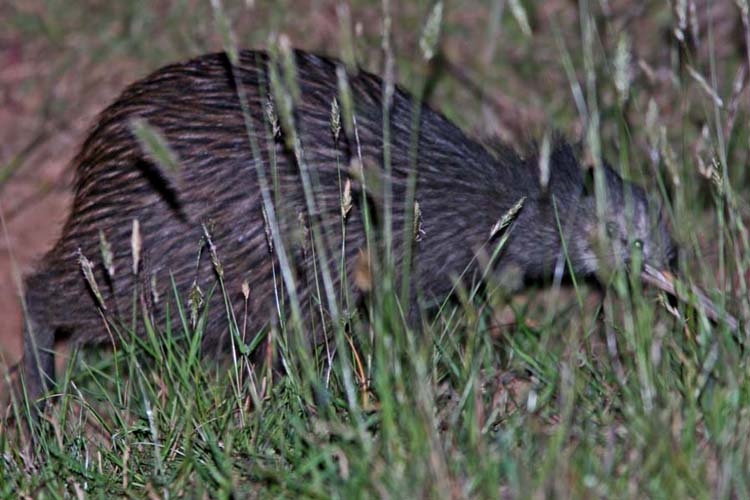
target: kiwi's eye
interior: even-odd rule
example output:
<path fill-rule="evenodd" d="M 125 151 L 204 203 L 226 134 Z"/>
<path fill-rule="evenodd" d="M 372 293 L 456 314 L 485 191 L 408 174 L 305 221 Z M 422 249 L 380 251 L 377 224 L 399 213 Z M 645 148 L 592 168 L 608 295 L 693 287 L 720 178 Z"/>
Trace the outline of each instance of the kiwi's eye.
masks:
<path fill-rule="evenodd" d="M 615 223 L 610 221 L 606 225 L 606 231 L 609 238 L 614 238 L 617 233 L 617 227 Z"/>
<path fill-rule="evenodd" d="M 637 239 L 633 241 L 633 244 L 634 248 L 640 251 L 644 250 L 643 249 L 643 242 L 641 239 Z"/>

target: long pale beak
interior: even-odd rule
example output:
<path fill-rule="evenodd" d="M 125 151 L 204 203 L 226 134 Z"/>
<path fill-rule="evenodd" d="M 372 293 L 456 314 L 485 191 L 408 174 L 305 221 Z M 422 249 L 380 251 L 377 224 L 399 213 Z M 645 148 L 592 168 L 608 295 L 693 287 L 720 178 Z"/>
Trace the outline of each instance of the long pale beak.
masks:
<path fill-rule="evenodd" d="M 646 283 L 656 287 L 666 292 L 684 302 L 693 304 L 702 309 L 708 318 L 718 323 L 725 322 L 732 332 L 738 333 L 739 329 L 739 322 L 734 316 L 723 310 L 719 310 L 714 304 L 700 289 L 682 284 L 673 274 L 667 271 L 662 271 L 653 267 L 648 264 L 644 264 L 641 274 L 641 279 Z M 679 283 L 685 286 L 678 286 Z"/>

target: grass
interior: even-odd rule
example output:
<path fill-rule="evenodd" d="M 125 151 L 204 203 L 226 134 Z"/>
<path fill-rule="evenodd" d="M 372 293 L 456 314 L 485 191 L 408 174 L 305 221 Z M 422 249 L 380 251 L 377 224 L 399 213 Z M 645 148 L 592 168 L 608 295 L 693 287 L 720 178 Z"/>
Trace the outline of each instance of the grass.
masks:
<path fill-rule="evenodd" d="M 180 311 L 181 322 L 149 326 L 145 338 L 133 338 L 127 323 L 112 330 L 121 340 L 116 349 L 75 352 L 54 396 L 34 455 L 18 429 L 3 424 L 0 440 L 0 494 L 4 497 L 132 496 L 245 497 L 571 497 L 750 498 L 750 376 L 745 334 L 737 338 L 683 303 L 673 319 L 657 294 L 624 275 L 615 275 L 603 294 L 587 283 L 528 290 L 514 298 L 458 287 L 455 300 L 426 317 L 423 333 L 406 327 L 400 283 L 385 258 L 365 322 L 334 330 L 335 355 L 301 341 L 307 327 L 290 319 L 277 334 L 287 374 L 276 378 L 266 369 L 250 370 L 248 338 L 235 326 L 236 349 L 226 362 L 201 357 L 202 309 Z M 750 149 L 746 79 L 748 56 L 731 45 L 749 36 L 745 2 L 691 12 L 653 2 L 630 8 L 583 0 L 577 5 L 551 1 L 548 8 L 523 2 L 446 3 L 441 17 L 425 2 L 388 7 L 351 3 L 351 20 L 392 19 L 390 54 L 402 81 L 475 135 L 499 135 L 517 141 L 549 124 L 583 138 L 586 158 L 594 165 L 606 159 L 668 201 L 671 224 L 682 249 L 679 268 L 686 281 L 698 283 L 747 322 L 750 312 L 746 280 L 750 277 L 747 153 Z M 198 2 L 114 4 L 84 23 L 86 7 L 51 1 L 37 11 L 10 7 L 12 32 L 42 44 L 70 42 L 58 51 L 93 66 L 113 58 L 143 58 L 138 64 L 153 68 L 175 57 L 211 49 L 264 45 L 273 29 L 297 39 L 311 26 L 289 4 L 217 7 Z M 355 35 L 318 40 L 330 53 L 353 52 L 380 74 L 378 26 L 343 25 Z M 438 46 L 476 80 L 484 97 L 471 92 L 452 75 L 442 74 L 423 56 Z M 1 180 L 33 167 L 16 156 L 4 163 Z M 324 19 L 338 33 L 334 6 L 316 4 Z M 25 420 L 26 407 L 19 400 L 9 409 L 16 422 Z M 166 148 L 142 123 L 143 142 Z M 722 16 L 727 13 L 739 28 L 727 35 Z M 171 295 L 165 298 L 176 308 L 187 298 Z M 346 99 L 342 96 L 342 121 L 347 128 Z M 149 319 L 135 307 L 136 322 Z M 224 294 L 220 281 L 210 293 Z M 633 9 L 641 22 L 628 22 Z M 220 270 L 221 248 L 213 258 Z M 215 14 L 230 22 L 214 24 Z"/>

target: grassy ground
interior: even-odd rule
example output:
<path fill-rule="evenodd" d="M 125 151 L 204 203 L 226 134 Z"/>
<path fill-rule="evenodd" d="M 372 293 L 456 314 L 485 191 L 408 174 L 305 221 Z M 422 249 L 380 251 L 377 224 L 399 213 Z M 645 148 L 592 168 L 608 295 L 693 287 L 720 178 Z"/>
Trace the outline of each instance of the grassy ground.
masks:
<path fill-rule="evenodd" d="M 750 498 L 750 366 L 743 333 L 738 340 L 685 304 L 672 316 L 658 294 L 616 279 L 604 293 L 587 285 L 528 290 L 512 300 L 466 294 L 430 318 L 423 333 L 405 327 L 385 273 L 375 290 L 369 327 L 336 336 L 336 356 L 330 359 L 324 351 L 281 346 L 290 373 L 279 379 L 251 369 L 241 352 L 220 366 L 197 355 L 202 330 L 185 323 L 164 326 L 143 342 L 128 337 L 114 352 L 75 352 L 60 383 L 35 458 L 13 425 L 2 424 L 0 490 L 2 496 L 141 496 L 470 497 L 577 497 Z M 748 31 L 745 2 L 677 2 L 673 9 L 661 2 L 527 2 L 446 2 L 438 19 L 430 2 L 394 2 L 388 17 L 380 4 L 352 1 L 350 21 L 333 2 L 226 2 L 225 11 L 240 46 L 263 47 L 280 31 L 296 45 L 337 56 L 350 46 L 344 33 L 354 33 L 351 45 L 365 68 L 382 72 L 382 21 L 389 18 L 398 79 L 414 91 L 426 87 L 429 102 L 475 136 L 520 143 L 553 127 L 582 140 L 589 162 L 600 152 L 618 169 L 668 200 L 671 227 L 681 245 L 680 272 L 746 321 L 750 320 L 748 210 Z M 169 61 L 222 47 L 226 32 L 215 24 L 216 9 L 207 1 L 108 2 L 51 0 L 0 5 L 0 14 L 8 27 L 0 37 L 9 62 L 19 49 L 34 71 L 15 86 L 5 86 L 5 100 L 26 103 L 20 123 L 53 123 L 78 138 L 85 131 L 73 121 L 89 93 L 100 108 L 125 83 Z M 12 139 L 0 173 L 4 210 L 55 195 L 55 188 L 40 186 L 31 198 L 9 199 L 11 182 L 34 177 L 43 148 L 69 150 L 48 137 L 14 137 L 7 118 L 2 132 Z M 24 405 L 18 401 L 7 412 L 15 423 L 27 419 Z M 424 60 L 432 47 L 456 68 Z M 429 31 L 440 23 L 440 41 L 433 45 Z"/>

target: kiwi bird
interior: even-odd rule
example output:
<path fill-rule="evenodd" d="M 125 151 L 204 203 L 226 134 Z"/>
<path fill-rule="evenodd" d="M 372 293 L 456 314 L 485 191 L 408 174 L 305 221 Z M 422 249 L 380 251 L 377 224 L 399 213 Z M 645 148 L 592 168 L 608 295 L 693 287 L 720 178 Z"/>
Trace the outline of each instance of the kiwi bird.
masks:
<path fill-rule="evenodd" d="M 220 349 L 229 343 L 227 311 L 222 293 L 216 291 L 217 266 L 210 256 L 217 255 L 229 305 L 239 315 L 247 307 L 247 331 L 254 333 L 274 326 L 279 314 L 277 303 L 289 287 L 278 287 L 280 280 L 293 280 L 300 303 L 318 299 L 319 305 L 301 312 L 318 323 L 329 321 L 328 303 L 315 285 L 327 265 L 335 295 L 344 288 L 356 299 L 366 292 L 353 284 L 359 255 L 366 249 L 365 211 L 376 229 L 391 223 L 393 261 L 398 272 L 405 267 L 408 244 L 413 290 L 428 301 L 448 296 L 457 276 L 471 276 L 498 220 L 515 209 L 512 227 L 492 270 L 498 272 L 515 268 L 525 280 L 550 277 L 566 253 L 563 269 L 594 277 L 605 267 L 628 262 L 635 248 L 661 281 L 675 251 L 667 226 L 643 189 L 622 179 L 612 168 L 602 166 L 604 203 L 598 205 L 573 148 L 557 140 L 548 155 L 549 170 L 543 175 L 537 155 L 522 157 L 509 148 L 489 149 L 471 139 L 442 115 L 397 86 L 384 106 L 384 82 L 365 70 L 346 76 L 339 61 L 299 51 L 289 53 L 295 70 L 260 51 L 242 51 L 235 66 L 223 52 L 164 67 L 131 85 L 101 114 L 75 159 L 74 201 L 60 238 L 25 281 L 24 375 L 29 396 L 37 400 L 54 382 L 54 340 L 62 335 L 79 344 L 109 341 L 104 322 L 132 314 L 133 303 L 163 327 L 165 317 L 176 312 L 173 284 L 181 301 L 200 288 L 209 305 L 205 323 L 205 345 Z M 154 146 L 136 133 L 139 124 L 159 132 Z M 167 146 L 169 165 L 155 156 L 160 144 Z M 325 252 L 315 252 L 310 230 L 314 229 Z M 609 250 L 599 251 L 603 233 L 610 241 Z M 408 229 L 411 220 L 419 227 L 415 234 Z M 378 196 L 388 186 L 389 196 Z"/>

